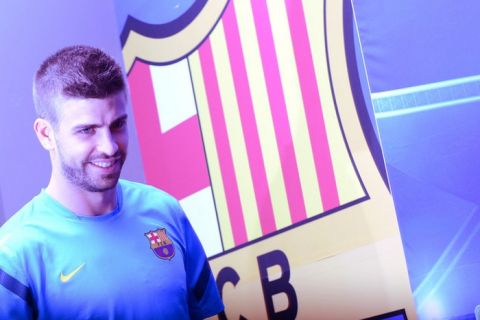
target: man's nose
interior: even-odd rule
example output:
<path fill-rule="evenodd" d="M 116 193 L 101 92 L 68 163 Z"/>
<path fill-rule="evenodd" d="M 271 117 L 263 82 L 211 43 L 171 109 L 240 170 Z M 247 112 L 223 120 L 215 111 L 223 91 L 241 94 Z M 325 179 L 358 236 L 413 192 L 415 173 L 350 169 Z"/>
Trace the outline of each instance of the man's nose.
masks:
<path fill-rule="evenodd" d="M 115 140 L 113 135 L 112 134 L 109 130 L 103 130 L 101 134 L 99 135 L 99 139 L 97 147 L 98 151 L 108 156 L 113 156 L 118 150 L 118 144 Z"/>

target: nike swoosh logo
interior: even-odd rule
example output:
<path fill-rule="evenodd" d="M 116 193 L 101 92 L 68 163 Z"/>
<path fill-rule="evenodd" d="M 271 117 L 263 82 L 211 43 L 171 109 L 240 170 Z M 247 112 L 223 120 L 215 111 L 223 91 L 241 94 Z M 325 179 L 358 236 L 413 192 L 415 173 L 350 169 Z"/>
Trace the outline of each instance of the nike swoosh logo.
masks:
<path fill-rule="evenodd" d="M 85 264 L 86 263 L 83 263 L 80 265 L 74 270 L 70 273 L 66 275 L 63 274 L 63 271 L 60 275 L 60 278 L 61 282 L 65 283 L 67 282 L 81 270 Z"/>

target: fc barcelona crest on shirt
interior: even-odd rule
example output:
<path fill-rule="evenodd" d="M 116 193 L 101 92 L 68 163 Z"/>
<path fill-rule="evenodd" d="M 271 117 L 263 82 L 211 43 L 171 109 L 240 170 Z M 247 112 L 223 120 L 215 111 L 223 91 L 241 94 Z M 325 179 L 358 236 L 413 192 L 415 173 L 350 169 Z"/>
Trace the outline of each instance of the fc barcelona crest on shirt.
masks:
<path fill-rule="evenodd" d="M 172 241 L 168 238 L 165 227 L 161 229 L 159 229 L 145 233 L 145 235 L 148 239 L 150 243 L 150 247 L 157 257 L 163 259 L 168 260 L 172 259 L 175 254 L 174 247 Z"/>

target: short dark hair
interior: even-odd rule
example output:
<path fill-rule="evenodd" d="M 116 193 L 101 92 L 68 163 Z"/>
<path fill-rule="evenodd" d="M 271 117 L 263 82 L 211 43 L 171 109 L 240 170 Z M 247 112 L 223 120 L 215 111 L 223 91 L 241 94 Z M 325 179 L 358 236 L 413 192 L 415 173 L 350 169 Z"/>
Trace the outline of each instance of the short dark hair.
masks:
<path fill-rule="evenodd" d="M 58 97 L 71 98 L 105 98 L 124 90 L 126 86 L 122 70 L 114 59 L 100 49 L 88 46 L 79 45 L 64 48 L 56 52 L 45 60 L 35 74 L 33 86 L 33 98 L 36 112 L 38 117 L 44 118 L 54 123 L 58 122 L 55 107 L 55 102 Z"/>

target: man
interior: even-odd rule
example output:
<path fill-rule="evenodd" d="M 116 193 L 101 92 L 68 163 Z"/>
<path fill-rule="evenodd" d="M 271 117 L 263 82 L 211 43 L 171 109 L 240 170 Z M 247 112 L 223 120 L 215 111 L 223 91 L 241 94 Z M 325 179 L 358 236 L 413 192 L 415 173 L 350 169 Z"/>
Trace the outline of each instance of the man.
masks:
<path fill-rule="evenodd" d="M 98 49 L 85 46 L 75 46 L 63 49 L 48 58 L 36 73 L 33 87 L 34 103 L 38 118 L 34 124 L 34 130 L 42 146 L 49 152 L 52 168 L 50 183 L 6 223 L 0 230 L 0 319 L 200 319 L 218 314 L 223 308 L 209 265 L 199 241 L 177 201 L 158 189 L 141 184 L 119 179 L 127 151 L 128 139 L 126 106 L 127 102 L 127 91 L 121 69 L 113 59 Z"/>

